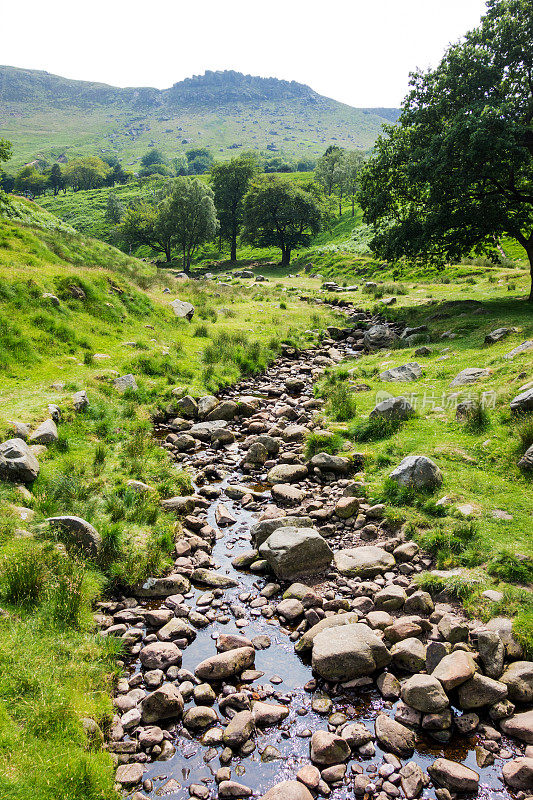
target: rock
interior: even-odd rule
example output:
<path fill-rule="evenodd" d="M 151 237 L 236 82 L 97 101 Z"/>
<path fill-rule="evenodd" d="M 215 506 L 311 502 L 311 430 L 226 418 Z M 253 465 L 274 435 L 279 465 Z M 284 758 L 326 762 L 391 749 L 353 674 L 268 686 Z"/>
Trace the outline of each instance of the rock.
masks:
<path fill-rule="evenodd" d="M 255 729 L 255 724 L 252 712 L 244 710 L 239 712 L 234 716 L 226 727 L 223 733 L 223 741 L 225 745 L 238 750 L 246 741 L 252 737 Z"/>
<path fill-rule="evenodd" d="M 191 497 L 178 495 L 174 497 L 163 500 L 161 502 L 162 507 L 166 510 L 175 512 L 178 514 L 185 515 L 190 514 L 194 511 L 195 505 L 195 500 Z"/>
<path fill-rule="evenodd" d="M 165 683 L 151 693 L 147 695 L 142 699 L 141 704 L 142 718 L 144 723 L 152 724 L 162 719 L 180 717 L 183 711 L 184 705 L 183 697 L 176 686 L 171 683 Z"/>
<path fill-rule="evenodd" d="M 411 637 L 394 644 L 390 651 L 394 665 L 406 671 L 417 673 L 426 667 L 426 646 L 417 638 Z"/>
<path fill-rule="evenodd" d="M 44 445 L 53 443 L 58 441 L 58 433 L 56 425 L 52 418 L 41 423 L 34 432 L 30 435 L 29 440 L 30 444 L 39 444 Z"/>
<path fill-rule="evenodd" d="M 300 601 L 304 608 L 310 608 L 316 606 L 322 605 L 322 598 L 316 591 L 302 583 L 292 583 L 289 587 L 283 594 L 283 599 L 295 599 Z"/>
<path fill-rule="evenodd" d="M 383 610 L 392 611 L 402 608 L 407 598 L 405 590 L 401 587 L 394 584 L 390 584 L 383 589 L 377 592 L 374 596 L 374 605 L 377 610 Z"/>
<path fill-rule="evenodd" d="M 253 791 L 248 787 L 231 780 L 223 781 L 218 785 L 218 798 L 247 798 L 253 796 Z"/>
<path fill-rule="evenodd" d="M 504 358 L 511 359 L 515 357 L 515 356 L 533 349 L 533 340 L 531 341 L 528 340 L 514 348 L 509 353 L 505 354 Z"/>
<path fill-rule="evenodd" d="M 302 783 L 295 781 L 284 781 L 277 784 L 269 790 L 262 796 L 261 800 L 313 800 L 313 796 L 309 790 Z"/>
<path fill-rule="evenodd" d="M 297 780 L 302 783 L 310 789 L 316 790 L 320 782 L 321 776 L 320 771 L 314 766 L 310 764 L 305 764 L 299 771 L 296 776 Z"/>
<path fill-rule="evenodd" d="M 396 699 L 400 697 L 401 690 L 400 683 L 395 676 L 387 672 L 383 672 L 376 680 L 376 684 L 384 699 Z"/>
<path fill-rule="evenodd" d="M 501 638 L 495 631 L 478 631 L 478 649 L 485 673 L 490 677 L 495 679 L 499 679 L 503 671 L 505 652 L 505 647 Z M 529 702 L 533 699 L 533 683 L 532 681 L 532 693 Z M 532 671 L 531 676 L 533 682 L 533 672 Z M 533 669 L 533 664 L 530 665 Z M 507 681 L 502 682 L 507 683 Z"/>
<path fill-rule="evenodd" d="M 438 629 L 444 639 L 452 644 L 468 640 L 469 629 L 467 624 L 461 619 L 451 614 L 444 614 L 438 624 Z"/>
<path fill-rule="evenodd" d="M 51 293 L 47 292 L 46 292 L 41 295 L 43 299 L 49 300 L 51 304 L 52 305 L 56 307 L 60 307 L 60 302 L 59 298 L 55 295 Z"/>
<path fill-rule="evenodd" d="M 252 712 L 255 724 L 259 727 L 267 727 L 278 724 L 289 715 L 289 708 L 282 705 L 276 705 L 269 703 L 258 701 L 253 703 Z"/>
<path fill-rule="evenodd" d="M 399 771 L 401 778 L 401 786 L 407 800 L 413 800 L 420 795 L 425 785 L 425 781 L 424 772 L 416 762 L 412 761 L 406 763 Z"/>
<path fill-rule="evenodd" d="M 511 411 L 514 413 L 525 413 L 533 410 L 533 388 L 531 388 L 514 397 L 510 404 Z"/>
<path fill-rule="evenodd" d="M 446 692 L 448 692 L 470 679 L 476 671 L 477 667 L 475 662 L 471 655 L 465 651 L 457 650 L 444 657 L 435 668 L 432 673 L 433 677 L 439 680 Z"/>
<path fill-rule="evenodd" d="M 415 709 L 424 713 L 438 713 L 447 707 L 449 703 L 448 699 L 440 682 L 433 676 L 422 674 L 415 674 L 402 685 L 401 696 L 403 701 L 408 705 Z"/>
<path fill-rule="evenodd" d="M 217 398 L 213 396 L 208 395 L 202 397 L 197 400 L 197 415 L 199 419 L 204 419 L 206 415 L 215 409 L 219 402 Z"/>
<path fill-rule="evenodd" d="M 377 324 L 365 331 L 363 342 L 366 349 L 372 351 L 386 348 L 390 348 L 395 346 L 399 338 L 392 328 L 386 325 L 381 324 Z"/>
<path fill-rule="evenodd" d="M 512 631 L 513 627 L 513 620 L 505 617 L 494 617 L 487 622 L 484 627 L 489 630 L 498 633 L 504 644 L 507 657 L 512 660 L 521 658 L 524 654 L 521 646 L 514 636 Z"/>
<path fill-rule="evenodd" d="M 182 652 L 173 642 L 152 642 L 144 647 L 139 654 L 140 661 L 144 668 L 149 670 L 158 669 L 165 671 L 169 667 L 174 665 L 181 666 Z"/>
<path fill-rule="evenodd" d="M 300 504 L 305 497 L 305 492 L 290 484 L 276 484 L 272 486 L 271 492 L 273 499 L 281 503 L 294 504 Z"/>
<path fill-rule="evenodd" d="M 529 470 L 533 469 L 533 445 L 531 445 L 520 459 L 518 463 L 519 468 L 523 470 Z"/>
<path fill-rule="evenodd" d="M 442 481 L 442 474 L 439 468 L 432 460 L 425 456 L 407 456 L 394 471 L 390 474 L 390 478 L 401 486 L 419 489 L 433 489 L 441 485 Z"/>
<path fill-rule="evenodd" d="M 320 572 L 329 566 L 332 560 L 333 553 L 326 541 L 314 528 L 283 527 L 273 532 L 259 548 L 260 556 L 266 560 L 278 578 L 291 578 L 303 574 Z"/>
<path fill-rule="evenodd" d="M 289 598 L 281 601 L 276 607 L 276 613 L 290 622 L 295 620 L 302 616 L 303 616 L 305 610 L 303 605 L 299 600 Z"/>
<path fill-rule="evenodd" d="M 244 461 L 249 464 L 260 466 L 264 465 L 269 458 L 269 454 L 265 446 L 259 442 L 255 442 L 248 448 Z"/>
<path fill-rule="evenodd" d="M 500 677 L 500 681 L 508 687 L 508 695 L 511 701 L 523 703 L 533 703 L 533 662 L 525 661 L 517 661 L 512 663 L 508 666 Z"/>
<path fill-rule="evenodd" d="M 343 625 L 324 630 L 313 637 L 312 658 L 312 669 L 327 680 L 344 682 L 368 675 L 390 663 L 391 655 L 381 639 L 367 626 L 363 624 L 356 623 L 349 625 Z"/>
<path fill-rule="evenodd" d="M 74 408 L 76 412 L 81 412 L 87 409 L 89 405 L 89 402 L 86 390 L 81 390 L 74 393 L 72 397 Z"/>
<path fill-rule="evenodd" d="M 238 582 L 234 579 L 216 572 L 216 571 L 204 568 L 197 568 L 192 573 L 191 578 L 193 582 L 206 586 L 218 588 L 228 588 L 238 586 Z"/>
<path fill-rule="evenodd" d="M 519 757 L 505 763 L 502 770 L 503 777 L 505 782 L 514 789 L 525 790 L 529 790 L 533 789 L 533 758 L 529 757 Z"/>
<path fill-rule="evenodd" d="M 326 731 L 319 730 L 314 733 L 311 738 L 311 759 L 314 763 L 325 766 L 341 763 L 349 758 L 351 753 L 348 743 L 341 737 Z"/>
<path fill-rule="evenodd" d="M 472 384 L 485 377 L 488 377 L 491 373 L 491 369 L 486 369 L 472 367 L 466 368 L 457 374 L 450 384 L 450 386 L 460 386 Z"/>
<path fill-rule="evenodd" d="M 307 476 L 308 472 L 306 465 L 294 464 L 279 464 L 268 471 L 267 479 L 270 484 L 293 483 L 301 481 Z"/>
<path fill-rule="evenodd" d="M 501 720 L 500 725 L 502 731 L 506 734 L 514 737 L 529 744 L 533 744 L 533 709 L 513 716 L 506 719 Z"/>
<path fill-rule="evenodd" d="M 394 567 L 396 563 L 394 556 L 381 548 L 374 546 L 364 546 L 337 551 L 334 557 L 335 566 L 341 574 L 346 575 L 362 577 L 374 577 L 387 571 Z"/>
<path fill-rule="evenodd" d="M 473 770 L 457 762 L 442 758 L 438 758 L 428 767 L 428 771 L 431 777 L 435 782 L 453 792 L 457 791 L 462 792 L 477 792 L 479 783 L 479 775 Z"/>
<path fill-rule="evenodd" d="M 408 614 L 415 614 L 428 615 L 432 613 L 434 609 L 434 604 L 430 594 L 425 591 L 417 591 L 410 595 L 409 595 L 404 605 L 404 612 Z M 396 552 L 397 548 L 393 553 L 397 557 Z"/>
<path fill-rule="evenodd" d="M 135 762 L 123 764 L 118 766 L 115 778 L 116 782 L 125 787 L 131 787 L 139 784 L 145 771 L 145 767 L 142 764 Z"/>
<path fill-rule="evenodd" d="M 100 534 L 96 530 L 88 521 L 76 516 L 59 516 L 47 518 L 47 522 L 53 527 L 58 528 L 69 535 L 69 541 L 70 541 L 91 557 L 96 557 L 101 547 L 102 542 Z"/>
<path fill-rule="evenodd" d="M 198 404 L 195 398 L 190 395 L 186 395 L 176 400 L 175 405 L 176 409 L 183 418 L 190 419 L 195 419 L 198 413 Z"/>
<path fill-rule="evenodd" d="M 349 612 L 327 617 L 317 623 L 304 633 L 301 639 L 296 643 L 295 648 L 296 652 L 303 652 L 312 648 L 315 637 L 322 632 L 338 626 L 351 625 L 358 622 L 359 616 L 355 613 Z"/>
<path fill-rule="evenodd" d="M 194 306 L 190 303 L 186 301 L 182 301 L 178 299 L 176 299 L 172 301 L 171 300 L 170 305 L 172 308 L 176 317 L 186 319 L 190 322 L 192 320 L 195 310 Z"/>
<path fill-rule="evenodd" d="M 231 421 L 236 416 L 238 409 L 237 403 L 231 400 L 224 400 L 219 402 L 215 408 L 207 414 L 205 418 L 207 422 L 218 421 Z"/>
<path fill-rule="evenodd" d="M 251 535 L 257 546 L 261 545 L 273 532 L 283 527 L 309 528 L 313 527 L 314 522 L 310 517 L 304 516 L 288 516 L 272 519 L 267 519 L 255 524 L 251 529 Z"/>
<path fill-rule="evenodd" d="M 214 709 L 208 706 L 198 705 L 189 709 L 185 714 L 183 718 L 183 725 L 190 730 L 197 731 L 204 730 L 211 727 L 216 724 L 218 718 Z"/>
<path fill-rule="evenodd" d="M 395 420 L 405 420 L 409 418 L 414 414 L 414 410 L 412 406 L 405 397 L 401 396 L 386 399 L 377 404 L 371 412 L 369 416 L 371 419 L 380 418 Z"/>
<path fill-rule="evenodd" d="M 168 576 L 159 578 L 151 577 L 145 580 L 143 584 L 136 586 L 135 593 L 138 597 L 147 598 L 157 598 L 168 597 L 175 594 L 185 594 L 189 591 L 190 585 L 188 579 L 179 574 L 173 574 Z"/>
<path fill-rule="evenodd" d="M 385 714 L 382 713 L 377 716 L 375 723 L 375 729 L 376 737 L 383 749 L 390 751 L 401 757 L 412 755 L 416 742 L 414 733 L 408 728 L 391 718 Z"/>
<path fill-rule="evenodd" d="M 0 479 L 14 482 L 29 483 L 34 481 L 37 477 L 39 473 L 39 464 L 29 447 L 23 439 L 19 438 L 12 438 L 0 444 Z"/>
<path fill-rule="evenodd" d="M 341 733 L 342 738 L 348 743 L 351 749 L 355 749 L 364 745 L 373 740 L 373 735 L 363 723 L 350 723 L 342 728 Z"/>
<path fill-rule="evenodd" d="M 122 393 L 128 390 L 135 391 L 139 390 L 134 376 L 130 373 L 116 378 L 113 382 L 114 387 L 120 392 Z"/>
<path fill-rule="evenodd" d="M 505 684 L 483 675 L 476 673 L 471 679 L 464 683 L 459 688 L 459 704 L 462 709 L 471 709 L 480 708 L 487 705 L 492 705 L 507 697 L 507 687 Z"/>
<path fill-rule="evenodd" d="M 513 329 L 502 327 L 497 329 L 496 329 L 486 335 L 484 339 L 484 344 L 493 344 L 498 342 L 505 338 Z"/>
<path fill-rule="evenodd" d="M 335 512 L 338 517 L 342 519 L 348 519 L 357 515 L 359 508 L 359 500 L 355 497 L 344 496 L 340 498 L 335 507 Z"/>
<path fill-rule="evenodd" d="M 255 652 L 254 648 L 246 647 L 242 647 L 217 654 L 202 661 L 195 669 L 195 676 L 203 680 L 212 681 L 219 681 L 234 677 L 242 672 L 246 669 L 253 667 L 255 660 Z"/>
<path fill-rule="evenodd" d="M 379 379 L 383 381 L 394 382 L 401 382 L 414 381 L 422 376 L 422 367 L 416 362 L 412 362 L 407 364 L 392 368 L 383 372 L 379 375 Z"/>
<path fill-rule="evenodd" d="M 350 459 L 346 457 L 333 455 L 326 453 L 318 453 L 311 458 L 309 463 L 312 468 L 317 468 L 324 472 L 331 472 L 344 475 L 349 473 L 352 468 L 352 463 Z"/>

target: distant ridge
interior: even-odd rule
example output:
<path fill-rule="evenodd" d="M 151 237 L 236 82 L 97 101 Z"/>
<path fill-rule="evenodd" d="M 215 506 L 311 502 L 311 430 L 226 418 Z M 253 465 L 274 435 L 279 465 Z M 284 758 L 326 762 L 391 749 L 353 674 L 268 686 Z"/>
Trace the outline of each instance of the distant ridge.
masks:
<path fill-rule="evenodd" d="M 234 71 L 210 71 L 181 80 L 165 91 L 150 87 L 116 87 L 101 83 L 68 79 L 42 71 L 0 66 L 0 135 L 12 139 L 15 150 L 15 163 L 24 163 L 34 157 L 58 158 L 57 150 L 79 154 L 114 152 L 124 158 L 139 158 L 141 143 L 144 151 L 151 146 L 157 146 L 170 155 L 189 146 L 204 146 L 219 152 L 244 148 L 283 154 L 292 158 L 298 155 L 317 156 L 332 142 L 346 147 L 368 149 L 374 143 L 383 123 L 396 121 L 400 110 L 387 108 L 357 109 L 320 95 L 308 86 L 297 82 L 247 75 Z"/>

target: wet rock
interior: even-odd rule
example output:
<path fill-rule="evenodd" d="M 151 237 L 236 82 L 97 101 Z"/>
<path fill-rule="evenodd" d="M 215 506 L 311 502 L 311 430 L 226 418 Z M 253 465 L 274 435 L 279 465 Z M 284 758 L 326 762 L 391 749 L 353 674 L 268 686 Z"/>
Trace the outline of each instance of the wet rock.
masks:
<path fill-rule="evenodd" d="M 90 523 L 80 517 L 74 516 L 59 516 L 47 518 L 47 522 L 53 527 L 61 530 L 68 535 L 70 543 L 78 547 L 87 555 L 91 557 L 96 557 L 100 549 L 102 541 L 100 535 Z"/>
<path fill-rule="evenodd" d="M 226 588 L 238 586 L 238 582 L 234 579 L 216 572 L 216 571 L 203 568 L 198 568 L 193 571 L 191 578 L 194 582 L 206 586 L 218 588 Z"/>
<path fill-rule="evenodd" d="M 341 574 L 346 575 L 362 577 L 373 577 L 389 570 L 395 566 L 396 562 L 394 556 L 381 548 L 374 546 L 362 546 L 362 547 L 340 550 L 335 553 L 334 559 L 335 565 Z"/>
<path fill-rule="evenodd" d="M 473 732 L 478 727 L 479 723 L 479 718 L 476 713 L 470 712 L 471 713 L 466 713 L 459 717 L 455 717 L 455 724 L 460 733 L 464 735 L 467 735 Z"/>
<path fill-rule="evenodd" d="M 213 708 L 209 706 L 203 706 L 199 705 L 191 708 L 186 712 L 183 718 L 183 724 L 190 730 L 197 731 L 212 727 L 217 721 L 217 715 Z"/>
<path fill-rule="evenodd" d="M 424 772 L 416 762 L 412 761 L 405 764 L 399 771 L 401 778 L 401 786 L 407 800 L 413 800 L 420 795 L 425 785 Z"/>
<path fill-rule="evenodd" d="M 470 654 L 464 651 L 457 650 L 444 657 L 435 668 L 432 673 L 433 677 L 437 678 L 447 692 L 448 692 L 470 679 L 476 671 L 477 667 L 476 663 Z"/>
<path fill-rule="evenodd" d="M 168 642 L 152 642 L 144 647 L 139 654 L 140 660 L 144 668 L 149 670 L 158 669 L 165 671 L 169 667 L 175 665 L 181 666 L 182 653 L 174 643 Z"/>
<path fill-rule="evenodd" d="M 458 691 L 459 695 L 459 704 L 462 709 L 472 709 L 479 708 L 496 703 L 506 698 L 507 694 L 507 687 L 505 684 L 483 675 L 476 673 L 472 678 L 465 683 L 461 684 Z"/>
<path fill-rule="evenodd" d="M 12 438 L 0 444 L 0 479 L 13 482 L 30 483 L 36 479 L 39 473 L 39 464 L 29 447 L 23 439 L 19 438 Z"/>
<path fill-rule="evenodd" d="M 395 643 L 390 651 L 394 665 L 406 671 L 417 673 L 426 667 L 426 646 L 417 638 L 412 637 Z"/>
<path fill-rule="evenodd" d="M 524 790 L 529 790 L 533 789 L 533 758 L 527 757 L 518 757 L 504 764 L 502 772 L 505 783 L 515 789 Z"/>
<path fill-rule="evenodd" d="M 390 653 L 382 642 L 368 626 L 356 623 L 349 625 L 341 625 L 319 633 L 313 637 L 312 660 L 313 670 L 327 680 L 347 681 L 370 674 L 376 670 L 388 665 L 391 659 Z"/>
<path fill-rule="evenodd" d="M 255 647 L 251 640 L 243 635 L 235 634 L 222 634 L 218 637 L 216 646 L 219 652 L 227 652 L 227 651 L 245 647 L 251 648 Z"/>
<path fill-rule="evenodd" d="M 175 594 L 185 594 L 189 591 L 190 585 L 188 579 L 181 575 L 177 574 L 173 574 L 168 576 L 159 578 L 151 577 L 147 579 L 143 584 L 139 585 L 135 588 L 135 593 L 138 597 L 147 598 L 159 598 L 168 597 Z"/>
<path fill-rule="evenodd" d="M 438 713 L 448 706 L 448 699 L 440 682 L 433 676 L 421 674 L 417 674 L 408 679 L 402 686 L 401 697 L 406 704 L 424 713 Z"/>
<path fill-rule="evenodd" d="M 259 548 L 259 553 L 268 563 L 278 578 L 290 578 L 310 572 L 313 573 L 320 572 L 329 566 L 333 557 L 333 553 L 326 541 L 314 528 L 283 527 L 273 532 Z"/>
<path fill-rule="evenodd" d="M 281 516 L 274 519 L 265 519 L 251 527 L 251 535 L 257 546 L 261 545 L 273 532 L 283 527 L 291 527 L 304 528 L 313 527 L 314 522 L 309 516 Z"/>
<path fill-rule="evenodd" d="M 115 778 L 116 782 L 125 787 L 132 787 L 139 784 L 145 771 L 145 767 L 141 764 L 133 761 L 132 763 L 122 764 L 118 766 Z"/>
<path fill-rule="evenodd" d="M 296 652 L 303 652 L 309 650 L 313 647 L 314 638 L 320 633 L 326 630 L 339 626 L 350 625 L 358 622 L 359 618 L 358 614 L 352 613 L 344 613 L 333 616 L 324 619 L 314 625 L 307 631 L 303 635 L 300 640 L 296 643 L 295 648 Z"/>
<path fill-rule="evenodd" d="M 502 720 L 500 723 L 501 730 L 505 733 L 529 744 L 533 744 L 533 709 Z"/>
<path fill-rule="evenodd" d="M 141 703 L 141 708 L 142 718 L 145 723 L 151 724 L 163 719 L 176 717 L 180 717 L 183 711 L 184 705 L 183 697 L 175 685 L 171 683 L 165 683 L 153 692 L 144 697 Z"/>
<path fill-rule="evenodd" d="M 441 485 L 443 479 L 441 471 L 435 463 L 427 457 L 419 455 L 420 456 L 408 456 L 402 460 L 399 466 L 395 468 L 389 477 L 394 481 L 401 486 L 417 489 L 431 489 L 436 488 Z"/>
<path fill-rule="evenodd" d="M 322 452 L 315 455 L 311 458 L 309 463 L 312 468 L 317 468 L 324 472 L 331 472 L 344 475 L 349 473 L 352 467 L 352 463 L 348 457 L 338 456 Z"/>
<path fill-rule="evenodd" d="M 380 744 L 384 749 L 392 752 L 400 756 L 408 756 L 412 754 L 416 742 L 414 733 L 408 728 L 384 714 L 379 714 L 376 719 L 375 724 L 375 729 L 376 737 Z"/>
<path fill-rule="evenodd" d="M 226 727 L 223 733 L 223 741 L 225 745 L 238 750 L 246 741 L 252 737 L 255 729 L 255 723 L 253 713 L 247 710 L 244 710 L 239 712 L 234 716 Z"/>
<path fill-rule="evenodd" d="M 218 681 L 227 679 L 238 675 L 246 669 L 253 667 L 255 660 L 255 649 L 248 647 L 241 647 L 239 648 L 220 653 L 204 660 L 195 668 L 195 676 L 203 680 L 212 681 Z"/>
<path fill-rule="evenodd" d="M 313 800 L 313 796 L 311 793 L 303 783 L 295 781 L 284 781 L 277 784 L 266 792 L 263 796 L 261 800 Z"/>
<path fill-rule="evenodd" d="M 342 738 L 346 740 L 351 749 L 356 749 L 372 741 L 374 737 L 368 728 L 362 723 L 349 723 L 342 728 L 341 733 Z"/>
<path fill-rule="evenodd" d="M 321 776 L 320 772 L 317 767 L 310 764 L 305 764 L 299 771 L 296 776 L 297 780 L 302 783 L 308 788 L 312 790 L 316 790 L 320 782 Z"/>
<path fill-rule="evenodd" d="M 252 789 L 244 785 L 231 780 L 223 781 L 219 784 L 218 791 L 218 796 L 221 798 L 247 798 L 253 795 Z"/>
<path fill-rule="evenodd" d="M 468 792 L 477 792 L 479 783 L 479 775 L 473 770 L 457 762 L 442 758 L 438 758 L 428 767 L 428 771 L 432 779 L 437 783 L 451 791 Z"/>
<path fill-rule="evenodd" d="M 296 464 L 279 464 L 268 471 L 267 479 L 270 484 L 295 483 L 300 481 L 307 477 L 308 471 L 306 465 Z"/>
<path fill-rule="evenodd" d="M 350 748 L 347 742 L 341 737 L 326 731 L 319 730 L 314 733 L 311 738 L 311 760 L 315 763 L 324 766 L 339 764 L 346 760 L 350 757 Z"/>
<path fill-rule="evenodd" d="M 171 641 L 177 639 L 184 639 L 191 641 L 195 638 L 196 632 L 182 619 L 174 617 L 160 628 L 157 634 L 158 638 L 162 641 Z"/>
<path fill-rule="evenodd" d="M 282 705 L 277 705 L 260 701 L 256 701 L 253 705 L 252 712 L 255 723 L 258 727 L 268 727 L 279 723 L 289 715 L 289 708 Z"/>

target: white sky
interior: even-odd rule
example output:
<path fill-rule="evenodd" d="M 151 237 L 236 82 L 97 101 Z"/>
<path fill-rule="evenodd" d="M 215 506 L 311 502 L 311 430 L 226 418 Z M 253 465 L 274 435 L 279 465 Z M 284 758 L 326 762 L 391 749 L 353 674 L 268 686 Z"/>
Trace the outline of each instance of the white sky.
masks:
<path fill-rule="evenodd" d="M 486 4 L 481 0 L 302 0 L 150 0 L 73 0 L 21 0 L 2 4 L 2 26 L 7 33 L 1 38 L 0 63 L 42 70 L 72 78 L 102 82 L 120 86 L 152 86 L 163 89 L 184 78 L 207 70 L 232 69 L 254 75 L 269 76 L 306 83 L 322 94 L 355 106 L 398 106 L 406 92 L 411 69 L 436 66 L 446 47 L 478 23 Z"/>

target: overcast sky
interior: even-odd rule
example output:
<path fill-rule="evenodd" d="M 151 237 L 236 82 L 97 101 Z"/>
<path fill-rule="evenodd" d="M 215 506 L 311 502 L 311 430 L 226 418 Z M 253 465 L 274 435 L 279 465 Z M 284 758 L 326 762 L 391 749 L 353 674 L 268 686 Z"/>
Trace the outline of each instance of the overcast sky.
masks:
<path fill-rule="evenodd" d="M 2 38 L 0 62 L 10 65 L 43 70 L 71 78 L 103 82 L 120 86 L 152 86 L 163 89 L 184 78 L 207 70 L 232 69 L 250 74 L 294 80 L 307 84 L 320 93 L 355 106 L 398 106 L 406 92 L 410 70 L 436 65 L 447 46 L 477 24 L 486 6 L 482 0 L 292 0 L 141 0 L 94 0 L 82 3 L 77 0 L 21 0 L 2 4 L 2 27 L 6 33 Z"/>

